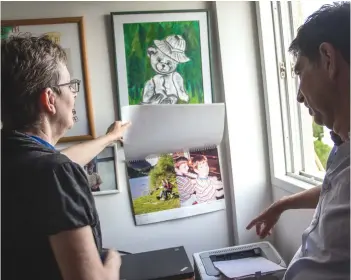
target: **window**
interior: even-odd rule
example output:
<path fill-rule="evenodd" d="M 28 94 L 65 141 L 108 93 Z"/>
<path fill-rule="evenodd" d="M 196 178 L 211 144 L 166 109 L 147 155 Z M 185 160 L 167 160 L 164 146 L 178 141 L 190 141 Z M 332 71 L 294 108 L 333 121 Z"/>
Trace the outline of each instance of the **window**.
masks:
<path fill-rule="evenodd" d="M 295 59 L 288 51 L 290 44 L 297 33 L 298 27 L 315 11 L 325 4 L 332 3 L 331 1 L 258 1 L 257 8 L 258 26 L 262 67 L 262 73 L 264 85 L 266 112 L 270 150 L 271 172 L 273 184 L 282 181 L 296 182 L 298 180 L 307 183 L 302 185 L 305 187 L 320 184 L 325 174 L 326 161 L 333 145 L 329 130 L 315 124 L 304 105 L 299 104 L 296 100 L 299 81 L 294 72 Z"/>
<path fill-rule="evenodd" d="M 308 175 L 313 175 L 319 178 L 323 178 L 325 174 L 326 164 L 329 154 L 334 144 L 330 137 L 330 131 L 328 128 L 317 125 L 309 115 L 303 115 L 304 120 L 309 119 L 308 122 L 312 122 L 312 127 L 302 133 L 312 133 L 313 140 L 313 144 L 314 158 L 311 163 L 307 163 L 304 170 L 302 170 L 303 174 Z M 291 3 L 291 12 L 293 27 L 294 36 L 296 35 L 298 27 L 303 24 L 307 17 L 317 10 L 324 4 L 332 4 L 333 1 L 295 1 Z"/>

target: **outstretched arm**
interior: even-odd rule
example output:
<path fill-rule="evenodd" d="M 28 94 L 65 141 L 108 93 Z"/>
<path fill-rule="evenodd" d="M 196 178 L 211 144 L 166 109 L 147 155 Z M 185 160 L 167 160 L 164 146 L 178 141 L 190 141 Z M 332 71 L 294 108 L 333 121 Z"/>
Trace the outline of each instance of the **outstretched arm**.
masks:
<path fill-rule="evenodd" d="M 284 197 L 273 204 L 265 210 L 257 217 L 248 224 L 247 228 L 248 230 L 255 226 L 257 235 L 259 235 L 262 239 L 269 235 L 272 229 L 278 221 L 280 217 L 283 212 L 292 209 L 315 209 L 318 203 L 321 190 L 321 186 L 317 186 L 315 187 L 296 194 L 290 196 Z"/>
<path fill-rule="evenodd" d="M 318 203 L 321 190 L 321 186 L 317 186 L 312 188 L 296 194 L 282 198 L 280 202 L 280 206 L 282 209 L 284 211 L 292 209 L 314 209 L 316 208 Z"/>
<path fill-rule="evenodd" d="M 82 166 L 86 165 L 88 163 L 105 148 L 109 145 L 116 141 L 121 140 L 125 131 L 131 125 L 128 123 L 122 124 L 119 120 L 109 126 L 106 134 L 95 139 L 78 144 L 72 146 L 61 151 L 62 154 L 64 154 L 74 162 Z"/>

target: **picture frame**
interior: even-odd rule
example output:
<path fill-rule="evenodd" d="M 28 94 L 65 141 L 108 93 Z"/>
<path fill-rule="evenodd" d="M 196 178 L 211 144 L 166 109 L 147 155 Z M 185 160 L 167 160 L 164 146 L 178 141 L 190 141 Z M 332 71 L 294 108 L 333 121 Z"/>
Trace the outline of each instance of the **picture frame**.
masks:
<path fill-rule="evenodd" d="M 53 40 L 61 45 L 66 51 L 68 61 L 67 66 L 72 78 L 81 80 L 80 89 L 76 100 L 75 109 L 78 120 L 72 128 L 58 142 L 69 142 L 89 140 L 96 138 L 96 134 L 94 122 L 91 92 L 87 60 L 84 19 L 83 17 L 66 17 L 64 18 L 51 18 L 33 19 L 11 20 L 1 20 L 1 37 L 2 39 L 15 35 L 29 33 L 35 36 L 47 35 Z"/>
<path fill-rule="evenodd" d="M 120 189 L 118 183 L 118 171 L 117 167 L 118 157 L 118 148 L 117 143 L 108 146 L 101 152 L 91 161 L 83 167 L 87 174 L 90 187 L 94 196 L 120 193 Z"/>
<path fill-rule="evenodd" d="M 176 104 L 213 103 L 213 92 L 211 56 L 210 16 L 209 9 L 197 10 L 156 11 L 134 12 L 112 12 L 111 16 L 117 84 L 117 91 L 119 108 L 118 113 L 121 118 L 121 111 L 122 106 L 141 104 Z"/>

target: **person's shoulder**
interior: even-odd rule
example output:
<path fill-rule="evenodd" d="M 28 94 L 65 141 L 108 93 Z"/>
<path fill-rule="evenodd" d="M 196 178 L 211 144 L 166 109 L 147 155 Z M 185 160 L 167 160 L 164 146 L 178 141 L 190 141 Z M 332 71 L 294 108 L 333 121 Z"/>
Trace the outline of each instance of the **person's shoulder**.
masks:
<path fill-rule="evenodd" d="M 53 153 L 44 155 L 39 158 L 38 159 L 39 162 L 47 168 L 50 169 L 54 170 L 64 165 L 69 166 L 73 167 L 71 168 L 76 168 L 80 169 L 81 168 L 78 164 L 74 162 L 65 155 L 59 152 L 57 152 Z"/>
<path fill-rule="evenodd" d="M 85 180 L 87 177 L 85 172 L 83 168 L 78 164 L 69 159 L 66 155 L 61 153 L 58 152 L 54 153 L 45 155 L 38 159 L 38 163 L 37 168 L 44 171 L 50 178 L 54 176 L 58 179 L 65 177 L 71 177 L 77 179 L 81 178 L 81 180 Z"/>
<path fill-rule="evenodd" d="M 218 181 L 218 178 L 215 176 L 209 176 L 208 179 L 212 181 Z"/>
<path fill-rule="evenodd" d="M 344 166 L 338 170 L 338 172 L 332 177 L 330 181 L 332 193 L 333 193 L 336 200 L 339 204 L 347 204 L 349 208 L 350 202 L 350 165 L 347 166 Z"/>
<path fill-rule="evenodd" d="M 68 163 L 72 163 L 74 164 L 67 156 L 59 152 L 56 152 L 54 153 L 43 155 L 40 159 L 42 162 L 50 165 L 53 167 L 57 166 L 61 164 Z"/>
<path fill-rule="evenodd" d="M 350 185 L 350 165 L 346 166 L 337 171 L 340 171 L 335 175 L 334 180 L 336 182 L 340 184 Z"/>
<path fill-rule="evenodd" d="M 89 200 L 90 191 L 89 184 L 90 179 L 87 175 L 83 168 L 78 164 L 72 161 L 63 154 L 52 154 L 41 161 L 47 165 L 44 169 L 39 168 L 42 172 L 43 176 L 42 186 L 45 194 L 49 189 L 53 196 L 61 196 L 80 197 L 84 197 Z"/>

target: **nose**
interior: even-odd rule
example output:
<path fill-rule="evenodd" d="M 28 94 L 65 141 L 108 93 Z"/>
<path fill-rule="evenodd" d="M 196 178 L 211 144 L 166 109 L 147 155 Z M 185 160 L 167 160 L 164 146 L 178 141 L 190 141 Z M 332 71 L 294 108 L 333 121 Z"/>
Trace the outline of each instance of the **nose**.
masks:
<path fill-rule="evenodd" d="M 299 88 L 297 96 L 297 100 L 299 103 L 303 103 L 304 101 L 304 97 L 300 89 Z"/>

